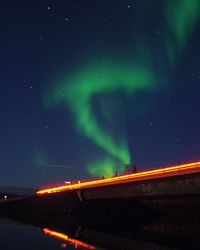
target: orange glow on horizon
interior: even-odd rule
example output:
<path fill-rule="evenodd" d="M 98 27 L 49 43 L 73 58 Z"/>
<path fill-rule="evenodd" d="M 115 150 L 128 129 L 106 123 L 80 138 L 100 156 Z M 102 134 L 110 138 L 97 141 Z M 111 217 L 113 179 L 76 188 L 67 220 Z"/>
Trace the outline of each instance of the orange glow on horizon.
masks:
<path fill-rule="evenodd" d="M 200 161 L 196 162 L 178 165 L 163 168 L 155 169 L 129 174 L 101 179 L 94 180 L 81 182 L 74 184 L 66 185 L 62 185 L 57 187 L 42 189 L 36 192 L 37 195 L 41 195 L 60 192 L 70 190 L 78 189 L 95 187 L 100 186 L 118 184 L 127 182 L 131 182 L 133 181 L 150 179 L 155 178 L 159 178 L 176 175 L 187 174 L 194 172 L 200 172 Z"/>
<path fill-rule="evenodd" d="M 96 249 L 95 247 L 83 242 L 76 239 L 71 238 L 67 235 L 54 231 L 53 231 L 49 229 L 45 228 L 44 227 L 43 232 L 50 235 L 54 237 L 68 242 L 76 246 L 82 247 L 90 249 Z"/>

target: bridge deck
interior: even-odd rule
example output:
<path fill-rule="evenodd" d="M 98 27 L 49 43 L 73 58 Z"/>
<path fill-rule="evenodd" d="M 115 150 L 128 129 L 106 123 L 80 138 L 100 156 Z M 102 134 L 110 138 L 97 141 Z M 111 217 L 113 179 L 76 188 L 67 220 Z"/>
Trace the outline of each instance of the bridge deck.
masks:
<path fill-rule="evenodd" d="M 113 185 L 132 182 L 143 180 L 157 179 L 160 178 L 175 176 L 183 175 L 187 175 L 193 173 L 200 173 L 200 160 L 199 162 L 195 162 L 179 165 L 172 166 L 163 168 L 149 170 L 147 171 L 138 172 L 130 174 L 111 177 L 103 179 L 91 180 L 87 181 L 79 182 L 75 184 L 63 185 L 51 188 L 42 189 L 36 192 L 37 195 L 43 195 L 52 193 L 61 192 L 69 190 L 80 189 L 96 187 L 104 186 Z"/>

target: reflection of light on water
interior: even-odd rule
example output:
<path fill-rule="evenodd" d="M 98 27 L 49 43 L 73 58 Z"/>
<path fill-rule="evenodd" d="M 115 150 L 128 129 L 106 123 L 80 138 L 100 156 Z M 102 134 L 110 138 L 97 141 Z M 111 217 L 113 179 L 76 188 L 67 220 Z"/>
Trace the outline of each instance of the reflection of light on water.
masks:
<path fill-rule="evenodd" d="M 45 228 L 44 227 L 43 232 L 50 235 L 54 237 L 68 242 L 72 244 L 77 248 L 78 247 L 83 247 L 89 249 L 96 249 L 95 247 L 88 244 L 80 241 L 76 239 L 71 238 L 67 235 L 54 231 L 53 231 L 49 229 Z M 62 244 L 61 245 L 62 248 L 66 248 L 68 244 L 64 243 Z"/>

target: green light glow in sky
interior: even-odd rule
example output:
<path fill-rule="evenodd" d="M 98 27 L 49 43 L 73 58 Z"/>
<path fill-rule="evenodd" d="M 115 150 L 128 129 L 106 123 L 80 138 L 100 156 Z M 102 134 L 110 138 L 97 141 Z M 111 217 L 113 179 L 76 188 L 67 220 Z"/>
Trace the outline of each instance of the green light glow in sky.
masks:
<path fill-rule="evenodd" d="M 91 163 L 88 164 L 88 169 L 90 174 L 93 176 L 107 177 L 112 176 L 118 169 L 118 171 L 123 170 L 123 166 L 116 166 L 118 165 L 114 163 L 116 162 L 112 160 L 114 159 L 107 158 L 103 158 L 98 161 Z"/>
<path fill-rule="evenodd" d="M 165 3 L 164 5 L 166 20 L 168 24 L 170 31 L 166 36 L 166 45 L 168 53 L 169 61 L 170 59 L 171 64 L 174 64 L 176 53 L 182 51 L 182 49 L 186 48 L 187 43 L 190 36 L 194 30 L 195 26 L 196 25 L 199 18 L 200 8 L 200 1 L 198 0 L 170 0 L 163 2 Z"/>
<path fill-rule="evenodd" d="M 118 91 L 128 95 L 138 91 L 146 90 L 153 87 L 154 81 L 154 77 L 153 72 L 145 67 L 141 67 L 132 65 L 125 65 L 122 63 L 117 64 L 113 62 L 111 64 L 108 59 L 106 62 L 86 67 L 70 78 L 56 84 L 55 90 L 47 96 L 48 102 L 50 105 L 55 104 L 59 104 L 62 100 L 70 109 L 74 118 L 74 123 L 79 133 L 83 134 L 99 147 L 105 151 L 107 155 L 114 157 L 123 164 L 130 163 L 130 156 L 127 143 L 125 138 L 116 138 L 109 132 L 104 129 L 99 123 L 92 108 L 92 98 L 98 94 L 111 93 Z M 89 166 L 89 171 L 93 174 L 102 174 L 113 173 L 111 164 L 107 164 L 107 160 L 105 165 L 104 163 L 101 169 L 94 166 L 94 170 L 92 170 L 90 162 Z M 108 169 L 110 165 L 110 169 Z"/>
<path fill-rule="evenodd" d="M 105 152 L 105 158 L 92 164 L 91 161 L 88 165 L 88 171 L 93 175 L 100 175 L 109 176 L 116 172 L 115 163 L 120 161 L 121 165 L 131 163 L 127 140 L 124 136 L 115 137 L 110 128 L 109 132 L 104 125 L 100 123 L 93 104 L 93 100 L 99 100 L 100 95 L 107 94 L 113 94 L 120 90 L 123 95 L 132 95 L 139 91 L 147 91 L 155 87 L 159 73 L 155 74 L 152 65 L 154 65 L 154 59 L 147 42 L 146 45 L 140 45 L 141 51 L 134 51 L 132 57 L 140 59 L 138 63 L 132 62 L 124 63 L 124 60 L 117 60 L 113 58 L 109 54 L 105 56 L 103 60 L 96 61 L 92 64 L 83 63 L 80 68 L 70 75 L 55 83 L 55 88 L 51 91 L 47 91 L 45 98 L 47 105 L 59 105 L 62 101 L 69 108 L 73 116 L 74 121 L 74 125 L 77 131 L 92 141 L 97 146 Z M 167 28 L 163 35 L 164 42 L 163 47 L 166 51 L 170 65 L 174 65 L 178 55 L 186 46 L 189 38 L 197 22 L 199 14 L 200 4 L 200 0 L 169 0 L 163 2 L 165 22 Z M 113 118 L 112 114 L 102 109 L 102 115 L 105 119 L 105 123 Z M 145 55 L 142 51 L 147 51 Z M 163 75 L 163 80 L 167 76 Z"/>

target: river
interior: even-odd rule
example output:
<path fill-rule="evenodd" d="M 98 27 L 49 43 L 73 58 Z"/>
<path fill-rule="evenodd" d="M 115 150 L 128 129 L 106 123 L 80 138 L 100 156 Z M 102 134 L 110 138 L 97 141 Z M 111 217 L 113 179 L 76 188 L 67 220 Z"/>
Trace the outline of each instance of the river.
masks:
<path fill-rule="evenodd" d="M 81 246 L 81 244 L 86 244 L 86 243 L 73 239 L 65 235 L 60 236 L 60 238 L 54 234 L 49 230 L 42 229 L 27 225 L 25 225 L 8 220 L 1 219 L 0 222 L 0 250 L 14 250 L 18 249 L 23 250 L 46 250 L 69 249 L 67 250 L 76 249 L 93 249 L 93 246 L 87 245 L 89 246 Z M 95 248 L 98 250 L 101 248 Z"/>
<path fill-rule="evenodd" d="M 138 238 L 139 235 L 134 236 L 128 235 L 124 236 L 123 233 L 118 234 L 114 234 L 103 231 L 98 231 L 91 229 L 83 229 L 79 228 L 78 231 L 82 231 L 81 234 L 81 238 L 91 239 L 87 242 L 82 239 L 72 237 L 63 232 L 56 231 L 55 229 L 45 228 L 39 228 L 29 225 L 24 225 L 24 224 L 5 219 L 0 219 L 0 250 L 14 250 L 18 249 L 23 250 L 49 250 L 66 249 L 70 250 L 75 249 L 82 249 L 111 250 L 109 249 L 118 250 L 164 250 L 187 249 L 199 249 L 199 242 L 195 242 L 197 243 L 196 248 L 193 241 L 191 241 L 191 247 L 189 242 L 185 245 L 183 238 L 183 244 L 180 244 L 180 240 L 176 237 L 173 237 L 173 241 L 167 240 L 149 238 L 143 235 L 141 236 L 145 238 Z M 180 231 L 180 228 L 178 228 L 174 231 Z M 134 239 L 136 236 L 137 240 Z M 182 228 L 184 231 L 186 230 Z M 176 243 L 177 238 L 178 240 Z M 97 242 L 94 244 L 92 243 Z"/>

